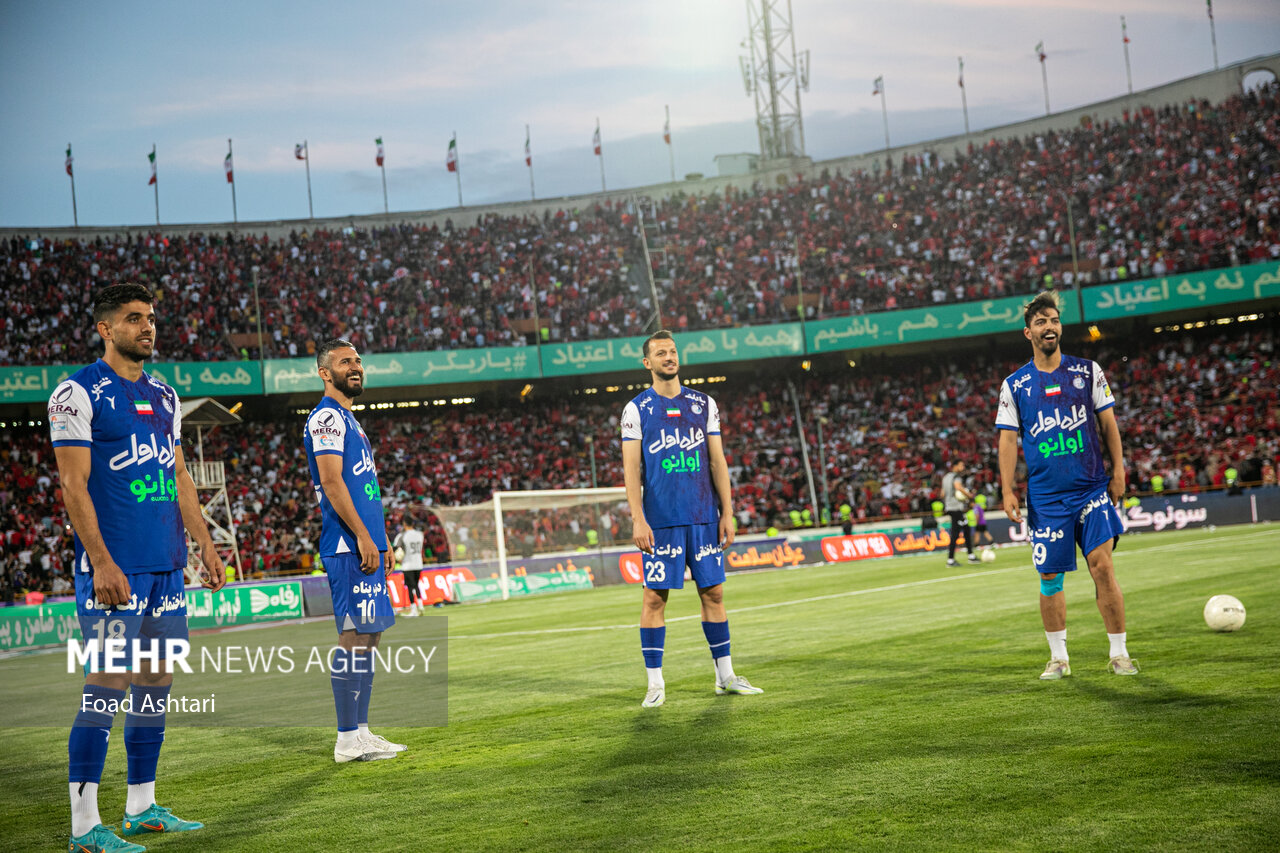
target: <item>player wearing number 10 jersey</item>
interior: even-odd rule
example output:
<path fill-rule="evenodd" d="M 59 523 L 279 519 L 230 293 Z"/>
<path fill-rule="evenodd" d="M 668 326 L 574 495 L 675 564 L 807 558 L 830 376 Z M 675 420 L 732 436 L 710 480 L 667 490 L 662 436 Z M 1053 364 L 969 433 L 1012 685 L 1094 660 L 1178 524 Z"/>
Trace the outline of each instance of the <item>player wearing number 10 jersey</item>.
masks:
<path fill-rule="evenodd" d="M 313 485 L 322 515 L 320 548 L 330 586 L 340 643 L 329 667 L 339 730 L 333 756 L 338 763 L 392 758 L 406 747 L 371 733 L 367 726 L 375 659 L 371 650 L 379 644 L 381 633 L 395 622 L 387 587 L 386 564 L 387 541 L 381 495 L 371 444 L 350 410 L 354 400 L 364 391 L 364 372 L 361 357 L 350 342 L 336 338 L 322 344 L 317 351 L 318 372 L 324 383 L 325 395 L 307 419 L 304 441 Z"/>
<path fill-rule="evenodd" d="M 642 552 L 644 590 L 640 634 L 649 685 L 643 707 L 658 707 L 666 700 L 662 663 L 665 641 L 665 606 L 670 589 L 682 589 L 686 565 L 690 570 L 701 600 L 702 625 L 716 668 L 716 693 L 755 694 L 764 692 L 733 672 L 727 618 L 721 589 L 725 579 L 723 547 L 734 540 L 730 478 L 722 446 L 719 413 L 713 398 L 681 387 L 678 350 L 670 332 L 662 330 L 643 343 L 644 364 L 651 372 L 653 386 L 628 403 L 620 420 L 625 483 L 633 520 L 633 539 Z"/>

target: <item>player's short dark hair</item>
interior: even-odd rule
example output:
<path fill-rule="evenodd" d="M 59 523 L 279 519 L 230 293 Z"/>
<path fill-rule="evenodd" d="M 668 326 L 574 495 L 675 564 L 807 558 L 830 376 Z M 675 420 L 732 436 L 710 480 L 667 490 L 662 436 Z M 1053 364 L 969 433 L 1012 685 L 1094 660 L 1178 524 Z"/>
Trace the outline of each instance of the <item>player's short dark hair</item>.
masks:
<path fill-rule="evenodd" d="M 1024 325 L 1029 327 L 1032 319 L 1039 314 L 1050 309 L 1061 313 L 1060 303 L 1057 294 L 1053 291 L 1043 291 L 1023 306 L 1024 320 Z"/>
<path fill-rule="evenodd" d="M 660 329 L 645 340 L 642 349 L 643 355 L 646 359 L 649 355 L 649 350 L 651 342 L 661 339 L 670 340 L 674 340 L 672 333 L 664 329 Z"/>
<path fill-rule="evenodd" d="M 94 294 L 93 315 L 95 324 L 111 317 L 124 305 L 137 300 L 151 305 L 154 301 L 153 293 L 146 287 L 135 283 L 120 283 L 111 285 L 101 289 Z"/>
<path fill-rule="evenodd" d="M 349 348 L 356 349 L 350 341 L 338 338 L 334 338 L 320 344 L 316 352 L 316 359 L 318 368 L 323 368 L 328 369 L 330 366 L 330 354 L 335 350 L 341 348 Z"/>

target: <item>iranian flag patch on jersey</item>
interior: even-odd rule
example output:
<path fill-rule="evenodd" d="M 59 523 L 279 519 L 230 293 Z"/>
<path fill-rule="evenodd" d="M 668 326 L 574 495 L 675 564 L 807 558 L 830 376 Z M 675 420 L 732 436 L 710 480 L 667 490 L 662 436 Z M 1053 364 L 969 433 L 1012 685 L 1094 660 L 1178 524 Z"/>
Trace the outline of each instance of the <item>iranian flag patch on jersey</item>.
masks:
<path fill-rule="evenodd" d="M 674 407 L 670 407 L 666 409 L 666 416 L 670 418 L 673 417 L 680 417 L 681 413 L 679 409 Z"/>
<path fill-rule="evenodd" d="M 1053 384 L 1045 387 L 1045 393 L 1048 397 L 1059 395 L 1061 392 L 1061 388 L 1060 384 Z"/>
<path fill-rule="evenodd" d="M 154 415 L 154 410 L 150 401 L 146 400 L 138 400 L 134 402 L 137 413 L 147 415 Z"/>

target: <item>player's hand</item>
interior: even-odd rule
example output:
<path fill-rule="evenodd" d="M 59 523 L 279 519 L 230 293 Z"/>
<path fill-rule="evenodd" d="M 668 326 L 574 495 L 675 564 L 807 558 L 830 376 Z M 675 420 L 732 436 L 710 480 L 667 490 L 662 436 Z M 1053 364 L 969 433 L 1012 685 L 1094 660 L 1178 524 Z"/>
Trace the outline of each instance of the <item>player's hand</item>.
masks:
<path fill-rule="evenodd" d="M 634 543 L 643 553 L 652 554 L 654 547 L 654 537 L 651 527 L 643 520 L 636 520 L 633 525 L 633 539 Z"/>
<path fill-rule="evenodd" d="M 201 577 L 201 586 L 215 593 L 226 584 L 225 568 L 224 563 L 211 541 L 200 547 L 199 557 L 205 569 Z"/>
<path fill-rule="evenodd" d="M 1113 476 L 1108 486 L 1108 493 L 1113 505 L 1120 506 L 1126 489 L 1126 481 L 1124 471 L 1117 471 Z"/>
<path fill-rule="evenodd" d="M 357 535 L 358 552 L 360 557 L 360 570 L 367 575 L 372 574 L 380 565 L 380 553 L 367 531 Z"/>
<path fill-rule="evenodd" d="M 732 544 L 734 540 L 734 525 L 732 516 L 728 515 L 722 515 L 719 524 L 719 539 L 720 547 L 723 548 Z"/>
<path fill-rule="evenodd" d="M 126 604 L 132 597 L 131 587 L 126 577 L 119 567 L 111 560 L 102 565 L 93 565 L 94 596 L 99 605 L 117 606 Z"/>
<path fill-rule="evenodd" d="M 1022 523 L 1022 518 L 1019 501 L 1016 494 L 1010 490 L 1003 491 L 1003 508 L 1009 519 L 1015 523 Z"/>

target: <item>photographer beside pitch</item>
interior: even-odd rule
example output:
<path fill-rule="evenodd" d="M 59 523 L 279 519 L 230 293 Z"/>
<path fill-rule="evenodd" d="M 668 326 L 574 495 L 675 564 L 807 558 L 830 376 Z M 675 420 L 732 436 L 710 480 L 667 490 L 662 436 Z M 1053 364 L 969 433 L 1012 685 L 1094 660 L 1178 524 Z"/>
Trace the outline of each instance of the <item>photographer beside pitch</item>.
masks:
<path fill-rule="evenodd" d="M 188 556 L 183 526 L 198 545 L 207 576 L 201 585 L 215 592 L 225 584 L 224 567 L 212 541 L 181 449 L 181 405 L 174 389 L 144 372 L 143 363 L 154 353 L 156 326 L 152 292 L 139 284 L 115 284 L 95 293 L 93 318 L 105 348 L 103 358 L 73 374 L 53 391 L 48 406 L 49 424 L 66 511 L 74 530 L 76 611 L 84 641 L 121 640 L 129 651 L 137 641 L 139 652 L 156 651 L 161 665 L 143 656 L 136 671 L 121 674 L 102 672 L 103 655 L 100 649 L 86 678 L 68 745 L 72 829 L 69 849 L 75 853 L 138 853 L 146 848 L 123 840 L 101 822 L 97 797 L 116 709 L 124 708 L 128 787 L 121 832 L 127 836 L 201 829 L 203 823 L 181 820 L 155 802 L 155 782 L 173 676 L 163 665 L 166 640 L 188 640 L 184 577 Z"/>
<path fill-rule="evenodd" d="M 1123 595 L 1114 575 L 1112 551 L 1124 529 L 1116 507 L 1126 490 L 1121 437 L 1113 410 L 1115 399 L 1098 363 L 1060 353 L 1062 325 L 1057 297 L 1045 291 L 1024 306 L 1024 334 L 1033 346 L 1033 359 L 1002 382 L 995 426 L 1000 430 L 998 450 L 1004 510 L 1015 524 L 1022 520 L 1015 484 L 1019 435 L 1027 464 L 1027 516 L 1034 566 L 1041 576 L 1040 611 L 1052 656 L 1040 678 L 1053 681 L 1071 675 L 1066 643 L 1066 613 L 1063 574 L 1076 570 L 1076 546 L 1083 552 L 1095 584 L 1097 602 L 1110 642 L 1109 671 L 1119 675 L 1137 675 L 1138 667 L 1127 653 Z M 1100 443 L 1105 443 L 1113 473 L 1107 475 Z"/>
<path fill-rule="evenodd" d="M 764 692 L 732 671 L 728 622 L 722 596 L 725 577 L 723 548 L 734 540 L 731 485 L 721 439 L 719 411 L 712 397 L 681 387 L 678 350 L 670 332 L 661 329 L 643 342 L 643 364 L 652 374 L 652 386 L 627 404 L 620 420 L 624 479 L 633 521 L 633 540 L 643 554 L 643 600 L 640 627 L 642 653 L 649 683 L 642 707 L 659 707 L 666 701 L 662 662 L 665 643 L 665 607 L 670 589 L 683 589 L 685 567 L 689 567 L 701 601 L 702 627 L 713 658 L 716 694 L 759 694 Z"/>

